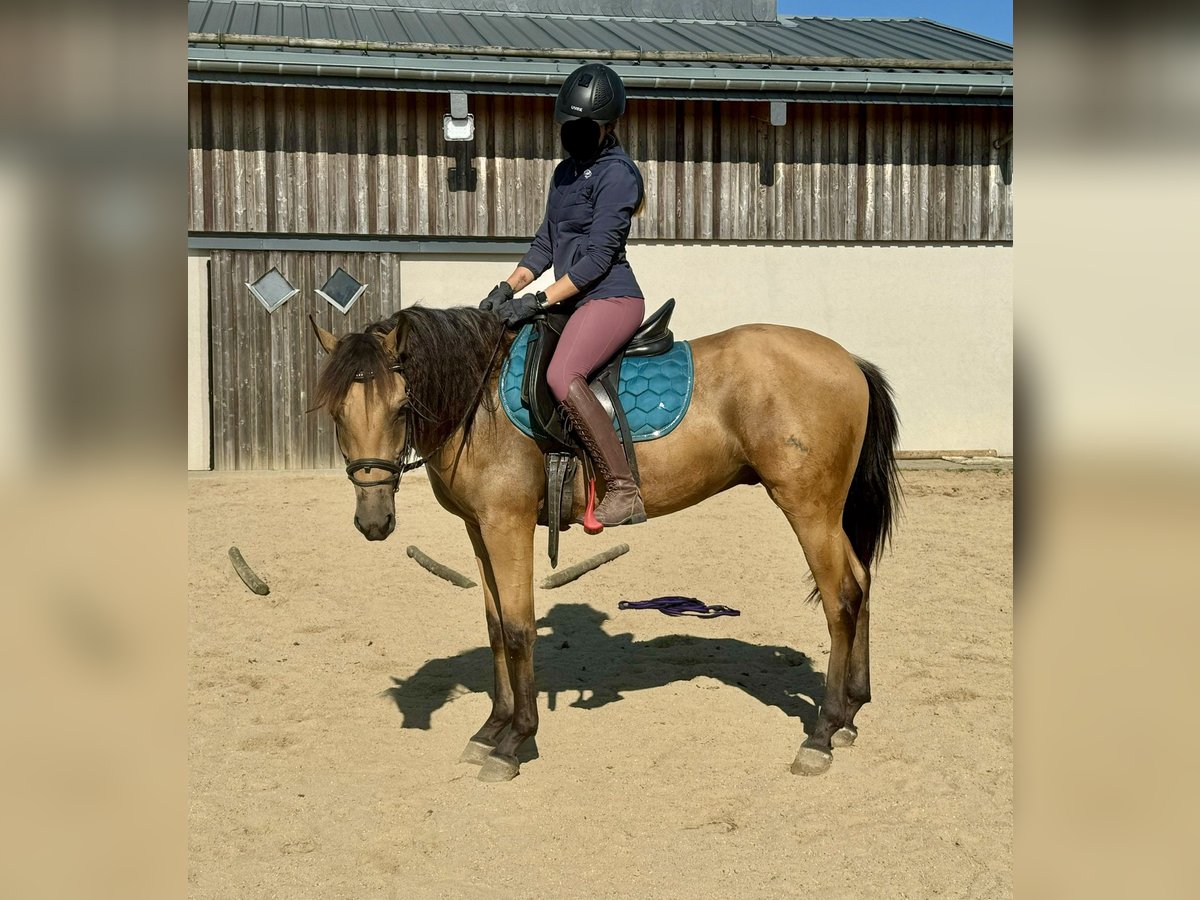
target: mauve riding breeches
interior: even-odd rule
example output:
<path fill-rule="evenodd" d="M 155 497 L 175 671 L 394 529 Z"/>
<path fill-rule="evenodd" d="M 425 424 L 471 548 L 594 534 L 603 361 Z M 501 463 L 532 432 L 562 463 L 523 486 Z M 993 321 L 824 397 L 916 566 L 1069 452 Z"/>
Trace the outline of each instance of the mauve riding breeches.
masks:
<path fill-rule="evenodd" d="M 609 359 L 630 339 L 642 322 L 645 310 L 644 299 L 639 297 L 595 298 L 582 304 L 570 317 L 560 338 L 548 368 L 547 381 L 555 398 L 561 403 L 565 398 L 571 383 L 576 377 L 588 379 L 595 370 Z"/>

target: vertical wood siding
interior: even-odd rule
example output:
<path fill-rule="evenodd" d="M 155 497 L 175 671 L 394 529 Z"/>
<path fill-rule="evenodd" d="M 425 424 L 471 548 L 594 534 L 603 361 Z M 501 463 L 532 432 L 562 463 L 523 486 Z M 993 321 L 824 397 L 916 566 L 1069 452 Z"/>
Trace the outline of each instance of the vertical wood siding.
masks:
<path fill-rule="evenodd" d="M 997 150 L 992 144 L 1012 132 L 1012 109 L 939 106 L 789 104 L 787 125 L 771 127 L 767 102 L 633 100 L 618 132 L 645 177 L 647 202 L 632 226 L 631 237 L 682 240 L 976 241 L 1012 239 L 1011 141 Z M 441 136 L 442 115 L 449 109 L 448 94 L 191 84 L 189 88 L 189 228 L 194 231 L 515 238 L 529 238 L 540 224 L 550 175 L 560 154 L 550 98 L 471 95 L 477 137 L 470 143 L 446 143 Z"/>
<path fill-rule="evenodd" d="M 400 258 L 397 254 L 357 253 L 213 251 L 210 260 L 213 468 L 218 470 L 323 468 L 342 465 L 334 443 L 331 419 L 325 412 L 307 412 L 312 403 L 312 390 L 324 361 L 307 318 L 311 313 L 322 326 L 339 335 L 394 313 L 399 292 Z M 314 293 L 339 266 L 369 287 L 345 316 Z M 245 286 L 275 265 L 299 292 L 269 315 Z"/>

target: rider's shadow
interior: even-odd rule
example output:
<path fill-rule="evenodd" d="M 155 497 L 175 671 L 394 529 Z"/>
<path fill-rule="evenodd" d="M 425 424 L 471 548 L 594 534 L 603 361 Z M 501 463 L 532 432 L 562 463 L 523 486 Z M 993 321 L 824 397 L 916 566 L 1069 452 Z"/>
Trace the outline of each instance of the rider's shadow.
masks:
<path fill-rule="evenodd" d="M 539 634 L 536 650 L 536 678 L 539 692 L 547 695 L 548 710 L 554 710 L 561 698 L 577 708 L 595 708 L 623 699 L 624 692 L 654 688 L 704 675 L 741 689 L 760 702 L 801 720 L 811 734 L 824 693 L 824 676 L 812 668 L 812 662 L 805 654 L 784 646 L 760 646 L 729 638 L 671 635 L 635 642 L 630 634 L 607 635 L 600 627 L 610 616 L 585 604 L 557 604 L 538 623 L 539 629 L 552 628 L 551 634 Z M 493 654 L 488 646 L 427 662 L 408 678 L 393 677 L 394 686 L 384 692 L 396 705 L 403 717 L 402 728 L 430 729 L 432 713 L 464 693 L 489 693 L 493 685 Z"/>

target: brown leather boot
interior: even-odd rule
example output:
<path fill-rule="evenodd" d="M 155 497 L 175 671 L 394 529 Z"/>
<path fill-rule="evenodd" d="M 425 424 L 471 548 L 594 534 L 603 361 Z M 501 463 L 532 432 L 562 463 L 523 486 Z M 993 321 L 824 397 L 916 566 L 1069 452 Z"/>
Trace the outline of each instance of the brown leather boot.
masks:
<path fill-rule="evenodd" d="M 605 494 L 594 514 L 605 527 L 646 522 L 644 505 L 611 419 L 583 378 L 576 378 L 570 384 L 567 397 L 563 404 L 571 423 L 605 482 Z"/>

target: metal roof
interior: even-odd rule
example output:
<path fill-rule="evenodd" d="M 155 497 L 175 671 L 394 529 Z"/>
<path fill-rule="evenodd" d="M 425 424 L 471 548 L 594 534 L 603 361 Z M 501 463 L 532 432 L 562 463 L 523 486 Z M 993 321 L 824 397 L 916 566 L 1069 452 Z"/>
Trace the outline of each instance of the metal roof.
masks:
<path fill-rule="evenodd" d="M 393 81 L 431 80 L 555 87 L 571 66 L 586 58 L 610 59 L 637 97 L 639 91 L 724 89 L 829 91 L 980 95 L 1011 98 L 1013 46 L 924 19 L 847 19 L 789 16 L 756 19 L 774 11 L 774 0 L 587 0 L 444 0 L 333 2 L 282 0 L 189 0 L 189 67 L 192 72 L 287 77 L 362 79 Z M 604 15 L 569 14 L 585 6 Z"/>
<path fill-rule="evenodd" d="M 775 21 L 777 17 L 777 0 L 414 0 L 335 0 L 335 5 L 347 5 L 402 8 L 416 10 L 449 10 L 463 12 L 488 12 L 510 14 L 543 14 L 573 16 L 684 20 L 723 21 Z"/>

